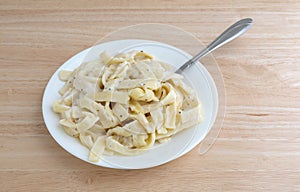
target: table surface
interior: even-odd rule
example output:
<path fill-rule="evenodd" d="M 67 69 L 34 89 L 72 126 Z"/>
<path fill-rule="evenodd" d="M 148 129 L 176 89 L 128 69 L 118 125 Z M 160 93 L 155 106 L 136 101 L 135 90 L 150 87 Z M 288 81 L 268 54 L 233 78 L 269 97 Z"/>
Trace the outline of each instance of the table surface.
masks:
<path fill-rule="evenodd" d="M 34 1 L 0 0 L 0 7 L 0 137 L 0 191 L 167 191 L 300 191 L 300 66 L 299 62 L 300 34 L 300 2 L 291 0 L 283 1 L 252 0 L 230 1 L 205 0 L 199 1 L 195 0 L 183 1 L 179 0 L 127 1 L 88 1 L 84 0 L 70 1 Z M 199 146 L 179 159 L 158 167 L 144 170 L 116 170 L 98 167 L 79 160 L 62 149 L 49 134 L 42 118 L 41 105 L 43 91 L 50 77 L 61 64 L 73 55 L 90 46 L 101 37 L 121 27 L 141 23 L 161 23 L 174 25 L 194 34 L 206 45 L 211 41 L 231 23 L 245 17 L 252 17 L 255 23 L 252 29 L 239 39 L 216 51 L 214 55 L 221 68 L 225 84 L 227 103 L 223 127 L 216 142 L 209 152 L 204 155 L 199 154 Z"/>

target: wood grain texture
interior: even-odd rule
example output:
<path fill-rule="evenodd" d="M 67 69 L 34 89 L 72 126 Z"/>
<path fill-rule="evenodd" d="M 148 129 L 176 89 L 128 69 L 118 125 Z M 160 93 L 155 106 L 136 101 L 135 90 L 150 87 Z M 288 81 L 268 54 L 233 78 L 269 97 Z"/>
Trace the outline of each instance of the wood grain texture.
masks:
<path fill-rule="evenodd" d="M 300 66 L 299 62 L 300 34 L 300 1 L 234 0 L 227 1 L 205 0 L 123 1 L 69 0 L 65 1 L 1 0 L 0 7 L 0 191 L 161 191 L 300 191 Z M 167 164 L 150 169 L 130 171 L 101 168 L 82 162 L 65 151 L 51 138 L 44 124 L 41 112 L 42 95 L 47 82 L 56 69 L 71 56 L 91 45 L 101 37 L 121 27 L 141 23 L 161 23 L 174 25 L 194 34 L 206 45 L 232 22 L 245 17 L 252 17 L 255 22 L 254 27 L 240 39 L 216 51 L 214 55 L 222 71 L 225 84 L 227 100 L 225 121 L 217 142 L 207 154 L 200 156 L 198 146 L 186 155 Z"/>

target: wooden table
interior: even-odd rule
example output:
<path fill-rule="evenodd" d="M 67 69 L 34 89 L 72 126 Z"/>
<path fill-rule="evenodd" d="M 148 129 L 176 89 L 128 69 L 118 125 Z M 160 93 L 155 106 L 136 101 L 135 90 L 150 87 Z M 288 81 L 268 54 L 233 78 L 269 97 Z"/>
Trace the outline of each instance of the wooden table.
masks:
<path fill-rule="evenodd" d="M 69 1 L 34 1 L 0 0 L 0 7 L 0 133 L 0 191 L 300 191 L 300 66 L 299 62 L 300 34 L 300 2 L 291 0 L 286 1 L 248 0 L 236 1 L 198 0 L 184 1 L 179 0 L 151 1 L 89 1 L 83 0 Z M 221 68 L 225 84 L 227 97 L 227 109 L 223 127 L 216 143 L 206 155 L 199 155 L 197 147 L 183 157 L 162 166 L 144 170 L 114 170 L 94 166 L 79 160 L 62 149 L 49 134 L 44 124 L 41 111 L 42 95 L 47 82 L 56 69 L 71 56 L 90 46 L 100 37 L 121 27 L 146 22 L 164 23 L 174 25 L 192 33 L 207 45 L 212 40 L 230 24 L 243 17 L 250 17 L 254 19 L 255 24 L 251 30 L 241 38 L 216 51 L 214 55 Z"/>

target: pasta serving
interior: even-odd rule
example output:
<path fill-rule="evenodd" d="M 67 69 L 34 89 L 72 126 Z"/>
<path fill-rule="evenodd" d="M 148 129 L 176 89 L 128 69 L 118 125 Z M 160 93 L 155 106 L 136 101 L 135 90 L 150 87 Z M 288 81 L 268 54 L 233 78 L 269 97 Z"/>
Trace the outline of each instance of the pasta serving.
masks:
<path fill-rule="evenodd" d="M 172 72 L 170 65 L 156 60 L 150 55 L 142 51 L 131 51 L 133 52 L 118 54 L 113 57 L 111 57 L 104 52 L 100 54 L 100 58 L 94 61 L 83 63 L 73 71 L 62 70 L 59 74 L 59 79 L 65 82 L 64 86 L 59 90 L 61 98 L 53 103 L 53 111 L 61 115 L 59 123 L 66 133 L 79 139 L 81 143 L 89 149 L 89 161 L 98 162 L 101 156 L 108 154 L 138 155 L 152 147 L 156 143 L 161 143 L 167 141 L 175 134 L 185 129 L 195 126 L 200 123 L 202 118 L 201 111 L 201 104 L 193 90 L 183 82 L 183 76 Z"/>

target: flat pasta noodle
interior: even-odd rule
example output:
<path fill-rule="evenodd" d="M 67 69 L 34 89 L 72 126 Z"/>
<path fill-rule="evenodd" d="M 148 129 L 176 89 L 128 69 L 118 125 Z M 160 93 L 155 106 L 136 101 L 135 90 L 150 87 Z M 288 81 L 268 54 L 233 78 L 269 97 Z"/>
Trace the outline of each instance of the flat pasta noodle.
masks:
<path fill-rule="evenodd" d="M 103 153 L 104 153 L 106 141 L 106 136 L 99 136 L 96 141 L 93 145 L 90 151 L 89 158 L 90 161 L 95 162 L 99 161 Z"/>
<path fill-rule="evenodd" d="M 94 95 L 94 100 L 97 101 L 101 102 L 106 101 L 111 102 L 115 102 L 123 104 L 127 104 L 129 100 L 129 97 L 127 92 L 119 91 L 101 91 L 103 92 L 99 92 Z"/>
<path fill-rule="evenodd" d="M 117 103 L 112 107 L 112 111 L 116 117 L 121 121 L 119 122 L 126 120 L 129 116 L 130 115 L 128 111 L 128 108 L 127 108 L 123 105 L 119 103 Z"/>
<path fill-rule="evenodd" d="M 93 147 L 94 143 L 92 135 L 88 134 L 85 132 L 79 134 L 79 138 L 82 144 L 84 145 L 89 149 L 91 149 Z"/>
<path fill-rule="evenodd" d="M 112 57 L 105 52 L 102 52 L 97 60 L 83 63 L 73 71 L 67 70 L 60 71 L 58 75 L 59 79 L 65 82 L 64 86 L 59 90 L 60 98 L 52 104 L 52 110 L 60 115 L 60 119 L 59 123 L 67 134 L 78 139 L 83 145 L 89 149 L 89 160 L 93 162 L 99 161 L 102 156 L 115 154 L 124 155 L 138 155 L 145 152 L 157 143 L 157 144 L 166 142 L 172 139 L 172 136 L 185 129 L 196 126 L 203 120 L 201 104 L 193 90 L 188 85 L 183 82 L 183 76 L 172 72 L 172 65 L 158 61 L 151 55 L 142 51 L 133 51 L 128 53 L 121 53 Z"/>
<path fill-rule="evenodd" d="M 154 127 L 151 126 L 147 118 L 144 114 L 140 113 L 136 115 L 135 114 L 135 119 L 144 127 L 147 133 L 153 133 L 155 131 Z"/>

